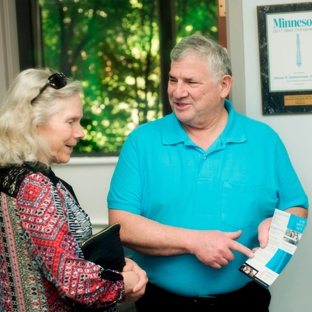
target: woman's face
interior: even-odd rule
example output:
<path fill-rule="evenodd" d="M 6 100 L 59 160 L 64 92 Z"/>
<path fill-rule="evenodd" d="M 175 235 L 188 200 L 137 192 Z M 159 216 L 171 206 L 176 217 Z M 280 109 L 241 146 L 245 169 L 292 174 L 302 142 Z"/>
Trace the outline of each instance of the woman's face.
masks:
<path fill-rule="evenodd" d="M 47 161 L 40 159 L 40 161 L 50 164 L 55 163 L 67 163 L 69 160 L 74 147 L 79 139 L 84 137 L 84 133 L 80 123 L 82 116 L 82 105 L 80 96 L 76 93 L 71 96 L 66 98 L 58 99 L 58 105 L 60 105 L 60 111 L 54 115 L 44 124 L 39 124 L 37 127 L 37 133 L 47 142 L 50 149 L 51 159 Z"/>

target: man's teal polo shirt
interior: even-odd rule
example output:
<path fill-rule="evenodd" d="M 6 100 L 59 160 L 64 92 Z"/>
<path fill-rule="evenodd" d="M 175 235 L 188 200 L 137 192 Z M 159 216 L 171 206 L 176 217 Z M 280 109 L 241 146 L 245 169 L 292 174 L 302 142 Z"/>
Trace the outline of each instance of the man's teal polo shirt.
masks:
<path fill-rule="evenodd" d="M 235 112 L 231 103 L 226 100 L 225 106 L 229 113 L 228 125 L 206 152 L 192 142 L 173 113 L 165 117 L 138 127 L 128 137 L 122 149 L 111 183 L 108 199 L 108 208 L 123 210 L 146 217 L 166 225 L 199 230 L 244 231 L 238 241 L 250 248 L 258 246 L 257 229 L 260 222 L 273 215 L 275 208 L 283 210 L 295 206 L 308 207 L 308 201 L 290 161 L 285 148 L 278 135 L 268 126 Z M 202 296 L 229 292 L 241 288 L 250 280 L 237 270 L 245 261 L 247 257 L 235 251 L 235 259 L 222 269 L 217 270 L 203 264 L 195 256 L 188 254 L 165 257 L 158 257 L 134 253 L 134 259 L 147 273 L 149 281 L 171 292 L 189 296 Z"/>

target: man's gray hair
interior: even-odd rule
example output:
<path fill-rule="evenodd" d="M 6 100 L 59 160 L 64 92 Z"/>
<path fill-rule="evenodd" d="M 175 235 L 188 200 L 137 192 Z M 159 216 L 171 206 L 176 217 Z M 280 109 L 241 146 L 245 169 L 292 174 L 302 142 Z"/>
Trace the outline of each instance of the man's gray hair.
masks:
<path fill-rule="evenodd" d="M 197 34 L 196 34 L 183 38 L 172 50 L 170 55 L 171 61 L 178 61 L 194 53 L 207 60 L 209 67 L 211 71 L 211 75 L 217 80 L 221 79 L 222 75 L 228 75 L 232 76 L 231 61 L 229 57 L 226 49 L 211 39 L 207 37 Z"/>

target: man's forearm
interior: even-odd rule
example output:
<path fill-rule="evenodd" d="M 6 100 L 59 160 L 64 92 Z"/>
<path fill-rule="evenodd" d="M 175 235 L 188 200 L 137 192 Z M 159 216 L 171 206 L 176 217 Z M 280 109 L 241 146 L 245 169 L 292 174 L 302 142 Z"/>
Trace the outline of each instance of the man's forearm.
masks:
<path fill-rule="evenodd" d="M 285 211 L 292 214 L 305 218 L 309 217 L 308 216 L 308 209 L 307 209 L 300 207 L 294 207 L 290 208 L 285 210 Z"/>
<path fill-rule="evenodd" d="M 136 251 L 146 254 L 163 256 L 183 254 L 189 252 L 187 249 L 187 241 L 191 235 L 191 230 L 164 225 L 144 217 L 123 211 L 110 209 L 109 212 L 109 224 L 117 223 L 121 224 L 120 234 L 123 245 Z"/>

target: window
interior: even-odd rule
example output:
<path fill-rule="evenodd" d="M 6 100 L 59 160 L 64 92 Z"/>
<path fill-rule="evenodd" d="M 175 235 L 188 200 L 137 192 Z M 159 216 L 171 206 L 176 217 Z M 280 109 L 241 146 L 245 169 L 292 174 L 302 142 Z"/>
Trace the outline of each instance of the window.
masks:
<path fill-rule="evenodd" d="M 166 95 L 167 78 L 169 69 L 169 53 L 178 38 L 197 32 L 207 35 L 217 40 L 218 36 L 217 21 L 217 1 L 155 0 L 29 0 L 29 20 L 33 27 L 28 44 L 32 45 L 32 55 L 26 56 L 27 60 L 32 57 L 34 66 L 46 67 L 63 72 L 67 76 L 80 81 L 85 89 L 83 98 L 84 114 L 82 125 L 86 134 L 85 138 L 79 141 L 75 151 L 76 155 L 91 154 L 118 154 L 129 132 L 142 123 L 158 118 L 170 112 Z M 17 14 L 22 11 L 25 19 L 25 1 L 16 0 Z M 19 41 L 21 52 L 25 47 L 25 32 L 20 32 L 23 36 Z M 19 27 L 24 27 L 21 21 Z M 21 1 L 24 5 L 21 10 Z"/>

